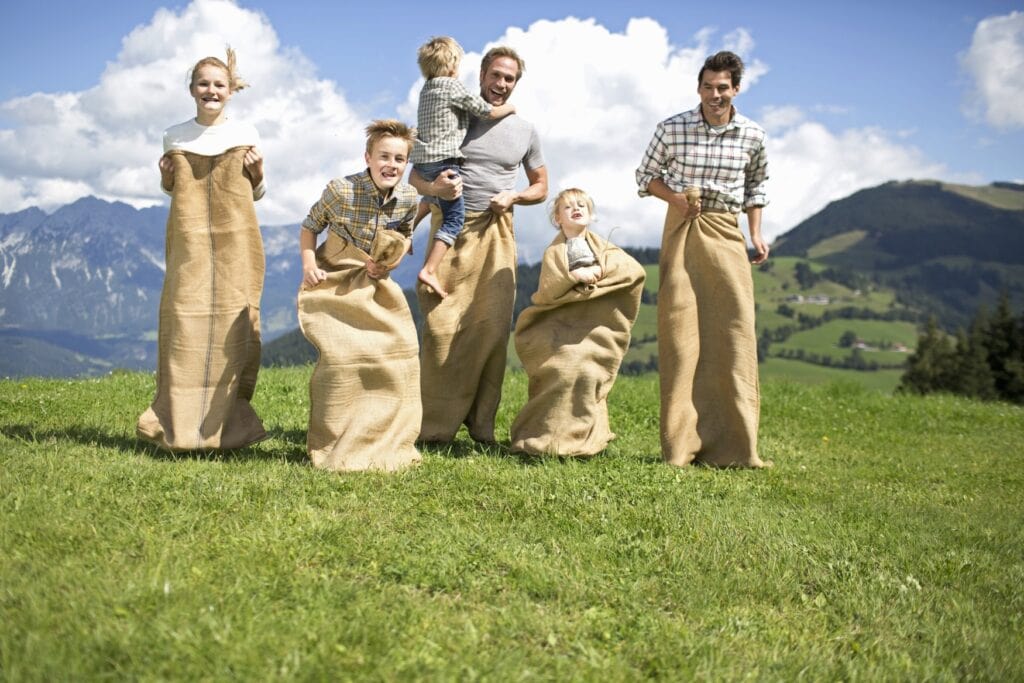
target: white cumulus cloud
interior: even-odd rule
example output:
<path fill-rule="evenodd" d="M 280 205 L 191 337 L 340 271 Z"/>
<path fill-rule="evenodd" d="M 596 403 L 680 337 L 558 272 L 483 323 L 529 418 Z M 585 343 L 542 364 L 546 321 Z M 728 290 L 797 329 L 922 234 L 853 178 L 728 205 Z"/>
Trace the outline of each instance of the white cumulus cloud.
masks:
<path fill-rule="evenodd" d="M 254 124 L 261 133 L 270 193 L 256 205 L 263 223 L 298 222 L 330 176 L 361 166 L 365 121 L 353 111 L 333 82 L 318 78 L 315 67 L 299 51 L 281 46 L 273 28 L 263 13 L 241 8 L 229 0 L 196 0 L 180 11 L 158 10 L 149 23 L 138 27 L 125 37 L 118 57 L 107 65 L 94 88 L 74 93 L 37 93 L 0 103 L 0 110 L 15 127 L 0 131 L 0 190 L 7 212 L 33 205 L 49 210 L 87 194 L 144 206 L 166 201 L 159 189 L 157 166 L 163 129 L 195 115 L 195 105 L 188 92 L 188 71 L 198 58 L 208 55 L 223 57 L 226 44 L 237 51 L 240 73 L 252 86 L 234 95 L 227 114 Z"/>
<path fill-rule="evenodd" d="M 592 19 L 567 18 L 556 21 L 538 21 L 525 29 L 513 28 L 487 46 L 505 44 L 515 47 L 527 62 L 527 71 L 512 97 L 520 115 L 538 126 L 551 181 L 551 197 L 561 188 L 576 186 L 587 190 L 595 200 L 599 221 L 594 227 L 621 245 L 658 246 L 666 207 L 659 199 L 637 197 L 634 172 L 658 121 L 697 105 L 696 76 L 706 56 L 720 49 L 733 49 L 745 59 L 744 93 L 755 87 L 770 67 L 756 56 L 754 36 L 740 27 L 720 36 L 709 27 L 698 30 L 681 45 L 675 45 L 663 26 L 651 19 L 632 19 L 621 34 L 612 32 Z M 945 176 L 946 168 L 930 161 L 897 132 L 878 128 L 831 130 L 814 120 L 814 114 L 836 110 L 835 104 L 806 111 L 790 105 L 777 105 L 755 113 L 743 109 L 744 94 L 736 99 L 738 109 L 760 121 L 769 132 L 769 205 L 764 212 L 763 233 L 769 241 L 825 207 L 829 202 L 888 180 Z M 520 256 L 535 261 L 554 234 L 545 211 L 528 207 L 518 209 L 516 225 Z M 480 54 L 467 54 L 462 73 L 466 84 L 475 86 Z M 400 111 L 414 115 L 418 83 Z"/>
<path fill-rule="evenodd" d="M 1014 11 L 1007 15 L 990 17 L 980 21 L 975 30 L 971 46 L 961 57 L 961 63 L 974 82 L 966 107 L 969 114 L 982 117 L 991 125 L 1000 129 L 1024 127 L 1024 12 Z"/>
<path fill-rule="evenodd" d="M 296 48 L 282 45 L 265 15 L 224 0 L 195 0 L 181 10 L 161 10 L 123 39 L 121 53 L 103 69 L 95 86 L 81 92 L 36 94 L 0 102 L 0 114 L 10 127 L 0 131 L 0 197 L 7 212 L 33 205 L 49 210 L 89 193 L 142 206 L 167 201 L 158 188 L 157 162 L 163 129 L 194 115 L 194 103 L 187 91 L 187 71 L 201 55 L 222 55 L 227 43 L 237 49 L 240 73 L 253 85 L 232 98 L 228 114 L 254 124 L 261 134 L 270 191 L 256 206 L 263 224 L 298 223 L 329 177 L 361 168 L 366 114 L 373 104 L 347 102 L 339 84 L 317 76 L 317 68 Z M 831 130 L 813 119 L 820 111 L 779 104 L 756 113 L 744 109 L 744 97 L 771 68 L 757 56 L 754 35 L 745 28 L 699 28 L 690 36 L 672 36 L 653 18 L 633 18 L 620 33 L 612 31 L 592 19 L 570 17 L 509 28 L 484 47 L 511 45 L 525 58 L 528 68 L 512 99 L 521 115 L 539 129 L 553 194 L 572 185 L 588 190 L 597 204 L 597 230 L 623 245 L 658 246 L 665 206 L 659 199 L 637 197 L 634 172 L 658 121 L 697 105 L 696 76 L 706 56 L 720 49 L 735 49 L 748 65 L 737 108 L 761 121 L 769 133 L 770 204 L 764 215 L 764 235 L 770 240 L 840 197 L 889 179 L 939 177 L 947 173 L 895 132 L 878 129 Z M 520 257 L 535 261 L 554 234 L 545 207 L 519 207 L 516 220 Z M 416 81 L 396 113 L 400 119 L 414 121 L 419 85 Z M 481 53 L 468 53 L 463 61 L 463 79 L 475 89 Z"/>
<path fill-rule="evenodd" d="M 527 69 L 512 98 L 518 113 L 537 127 L 549 173 L 551 197 L 565 187 L 581 187 L 594 197 L 599 221 L 594 228 L 620 244 L 653 246 L 659 244 L 665 205 L 654 198 L 638 198 L 634 173 L 658 121 L 698 104 L 696 76 L 707 55 L 721 48 L 742 49 L 749 68 L 743 85 L 750 88 L 768 68 L 748 55 L 754 44 L 749 32 L 738 28 L 715 42 L 716 33 L 708 28 L 696 32 L 685 46 L 673 45 L 665 28 L 651 18 L 632 18 L 622 33 L 613 32 L 591 19 L 567 18 L 555 21 L 539 20 L 525 29 L 512 28 L 486 46 L 510 45 L 526 60 Z M 536 261 L 554 234 L 545 209 L 524 207 L 517 210 L 516 228 L 520 257 Z M 476 88 L 481 53 L 468 53 L 463 61 L 463 78 L 467 84 Z M 405 115 L 415 114 L 417 84 L 400 110 Z"/>
<path fill-rule="evenodd" d="M 778 107 L 763 116 L 769 136 L 771 185 L 770 189 L 771 203 L 764 213 L 764 233 L 771 239 L 822 209 L 830 202 L 847 196 L 859 190 L 893 180 L 940 178 L 948 175 L 947 168 L 928 160 L 922 152 L 898 139 L 901 135 L 878 128 L 853 128 L 835 132 L 817 122 L 807 120 L 797 107 Z"/>

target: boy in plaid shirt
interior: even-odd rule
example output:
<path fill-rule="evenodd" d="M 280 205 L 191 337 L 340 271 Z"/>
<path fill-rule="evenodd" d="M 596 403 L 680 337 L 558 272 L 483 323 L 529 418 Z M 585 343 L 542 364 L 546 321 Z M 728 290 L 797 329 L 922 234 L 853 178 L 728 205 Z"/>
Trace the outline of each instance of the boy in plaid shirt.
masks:
<path fill-rule="evenodd" d="M 515 112 L 515 106 L 508 104 L 492 106 L 478 95 L 470 93 L 458 79 L 459 67 L 463 53 L 461 46 L 451 37 L 435 37 L 418 50 L 418 63 L 426 81 L 420 93 L 417 118 L 417 135 L 411 157 L 415 169 L 426 181 L 432 181 L 445 171 L 457 172 L 464 158 L 460 149 L 469 126 L 469 115 L 485 118 L 498 119 Z M 436 277 L 437 267 L 464 227 L 465 211 L 462 195 L 452 200 L 437 199 L 444 220 L 436 233 L 425 263 L 417 278 L 444 299 L 448 294 Z M 416 221 L 423 216 L 422 210 Z"/>

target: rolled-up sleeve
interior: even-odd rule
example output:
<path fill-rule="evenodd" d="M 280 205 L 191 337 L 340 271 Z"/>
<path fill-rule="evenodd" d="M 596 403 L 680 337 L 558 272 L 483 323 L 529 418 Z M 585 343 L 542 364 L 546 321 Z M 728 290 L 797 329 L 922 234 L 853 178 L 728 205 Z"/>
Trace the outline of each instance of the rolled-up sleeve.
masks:
<path fill-rule="evenodd" d="M 768 202 L 766 191 L 768 176 L 766 146 L 763 138 L 761 144 L 752 154 L 750 160 L 745 171 L 744 194 L 743 209 L 766 206 Z"/>
<path fill-rule="evenodd" d="M 303 221 L 301 227 L 314 233 L 318 234 L 324 230 L 331 222 L 332 210 L 332 206 L 336 205 L 339 199 L 338 194 L 329 183 L 322 194 L 321 198 L 311 207 L 307 216 Z"/>
<path fill-rule="evenodd" d="M 635 173 L 639 197 L 649 196 L 648 187 L 651 181 L 656 178 L 662 178 L 667 149 L 664 138 L 665 132 L 663 123 L 659 123 L 651 140 Z"/>

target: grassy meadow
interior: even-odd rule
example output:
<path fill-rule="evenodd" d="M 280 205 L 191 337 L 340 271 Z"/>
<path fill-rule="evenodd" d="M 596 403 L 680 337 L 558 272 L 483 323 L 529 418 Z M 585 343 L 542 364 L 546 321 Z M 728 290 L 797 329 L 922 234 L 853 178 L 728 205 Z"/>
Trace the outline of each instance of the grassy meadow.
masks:
<path fill-rule="evenodd" d="M 849 383 L 807 385 L 770 379 L 764 385 L 761 451 L 777 465 L 766 472 L 674 469 L 658 461 L 657 377 L 620 378 L 609 405 L 618 438 L 605 453 L 587 461 L 517 458 L 502 445 L 481 448 L 462 436 L 450 447 L 425 448 L 422 466 L 396 475 L 327 473 L 309 468 L 304 451 L 309 367 L 263 371 L 255 403 L 272 437 L 255 447 L 226 454 L 167 455 L 135 441 L 134 420 L 152 397 L 154 379 L 148 374 L 120 373 L 94 380 L 0 380 L 0 677 L 5 680 L 192 679 L 411 680 L 1024 680 L 1024 408 L 950 398 L 893 396 Z M 502 439 L 525 394 L 525 376 L 509 373 L 498 431 Z"/>

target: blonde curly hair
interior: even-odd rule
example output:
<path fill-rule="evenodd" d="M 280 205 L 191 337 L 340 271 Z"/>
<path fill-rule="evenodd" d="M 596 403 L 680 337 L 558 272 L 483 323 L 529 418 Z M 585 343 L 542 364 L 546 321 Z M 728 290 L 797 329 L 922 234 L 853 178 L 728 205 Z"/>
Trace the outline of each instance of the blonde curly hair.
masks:
<path fill-rule="evenodd" d="M 578 201 L 584 202 L 587 206 L 592 220 L 596 219 L 595 212 L 595 207 L 592 199 L 584 190 L 577 188 L 568 188 L 563 190 L 552 200 L 549 210 L 549 219 L 554 227 L 560 229 L 561 227 L 558 222 L 557 218 L 560 204 Z"/>

